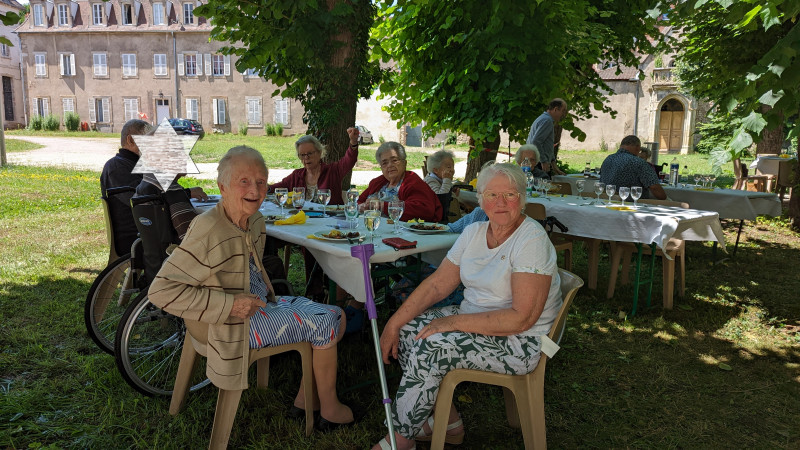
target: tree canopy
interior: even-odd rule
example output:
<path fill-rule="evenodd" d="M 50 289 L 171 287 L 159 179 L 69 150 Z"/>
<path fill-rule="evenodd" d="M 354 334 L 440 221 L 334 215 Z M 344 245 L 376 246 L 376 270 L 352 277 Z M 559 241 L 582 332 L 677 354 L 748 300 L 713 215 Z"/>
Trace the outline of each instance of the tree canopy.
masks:
<path fill-rule="evenodd" d="M 569 102 L 571 115 L 581 118 L 592 117 L 592 109 L 615 114 L 605 103 L 605 96 L 610 90 L 595 71 L 592 65 L 605 61 L 614 61 L 622 65 L 638 66 L 637 50 L 647 53 L 652 47 L 647 35 L 656 35 L 655 20 L 647 16 L 646 11 L 654 5 L 654 1 L 564 0 L 521 2 L 512 0 L 427 2 L 408 0 L 386 1 L 382 3 L 379 21 L 373 33 L 373 58 L 393 62 L 396 67 L 380 86 L 382 95 L 393 97 L 387 109 L 395 120 L 417 124 L 424 120 L 428 134 L 450 129 L 465 133 L 478 140 L 493 140 L 502 129 L 508 132 L 512 140 L 524 141 L 531 123 L 553 97 L 563 97 Z M 563 125 L 581 140 L 586 136 L 568 120 Z"/>

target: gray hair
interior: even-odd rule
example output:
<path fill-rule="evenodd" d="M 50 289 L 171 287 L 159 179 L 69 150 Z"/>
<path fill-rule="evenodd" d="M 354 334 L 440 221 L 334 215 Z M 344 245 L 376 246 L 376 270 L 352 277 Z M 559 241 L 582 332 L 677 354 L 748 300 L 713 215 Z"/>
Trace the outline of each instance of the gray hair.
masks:
<path fill-rule="evenodd" d="M 526 180 L 525 175 L 520 167 L 514 164 L 508 163 L 497 163 L 489 165 L 484 165 L 478 177 L 477 184 L 477 193 L 482 193 L 491 180 L 498 176 L 505 176 L 515 186 L 516 190 L 520 195 L 521 210 L 525 209 L 526 187 Z M 483 208 L 483 197 L 479 195 L 479 204 Z"/>
<path fill-rule="evenodd" d="M 228 150 L 219 162 L 218 167 L 218 175 L 217 180 L 218 184 L 228 187 L 232 176 L 231 172 L 234 161 L 241 159 L 246 159 L 253 163 L 258 165 L 263 168 L 266 177 L 268 174 L 268 170 L 262 154 L 257 150 L 251 147 L 245 146 L 237 146 Z"/>
<path fill-rule="evenodd" d="M 147 122 L 143 120 L 137 119 L 131 119 L 124 124 L 121 131 L 121 146 L 124 147 L 127 145 L 127 140 L 128 136 L 143 135 L 149 134 L 152 130 L 153 127 Z"/>
<path fill-rule="evenodd" d="M 522 158 L 522 154 L 525 152 L 531 151 L 534 153 L 536 161 L 532 164 L 538 163 L 540 159 L 540 154 L 539 150 L 537 146 L 533 144 L 525 144 L 520 147 L 515 154 L 515 160 L 517 165 L 521 165 L 523 161 Z"/>
<path fill-rule="evenodd" d="M 455 162 L 455 156 L 451 151 L 442 149 L 436 152 L 428 157 L 427 162 L 427 168 L 428 172 L 432 172 L 434 169 L 438 169 L 444 161 L 448 158 Z"/>
<path fill-rule="evenodd" d="M 295 143 L 296 152 L 298 150 L 300 145 L 307 143 L 313 144 L 314 148 L 320 153 L 320 157 L 323 158 L 326 156 L 327 150 L 325 146 L 315 137 L 312 135 L 304 135 L 297 140 Z"/>
<path fill-rule="evenodd" d="M 640 156 L 644 155 L 646 159 L 649 159 L 651 155 L 651 151 L 647 148 L 643 147 L 640 150 Z"/>
<path fill-rule="evenodd" d="M 386 141 L 378 147 L 376 151 L 375 156 L 376 161 L 380 164 L 380 159 L 381 155 L 387 151 L 395 150 L 399 159 L 406 160 L 406 153 L 404 147 L 400 143 L 392 141 Z"/>

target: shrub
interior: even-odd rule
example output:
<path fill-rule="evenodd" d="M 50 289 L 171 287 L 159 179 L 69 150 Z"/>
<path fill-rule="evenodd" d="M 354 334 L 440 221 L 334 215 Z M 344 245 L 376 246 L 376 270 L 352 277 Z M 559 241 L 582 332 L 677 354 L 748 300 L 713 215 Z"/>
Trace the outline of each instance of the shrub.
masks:
<path fill-rule="evenodd" d="M 61 122 L 60 117 L 53 114 L 49 114 L 44 120 L 43 127 L 46 131 L 58 131 L 60 128 L 60 124 Z"/>
<path fill-rule="evenodd" d="M 385 143 L 386 140 L 385 140 L 384 136 L 380 135 L 379 136 L 379 141 L 381 144 Z"/>
<path fill-rule="evenodd" d="M 73 112 L 66 112 L 64 117 L 64 121 L 65 127 L 67 131 L 78 131 L 80 127 L 80 119 L 79 115 Z"/>
<path fill-rule="evenodd" d="M 279 123 L 276 123 L 274 126 L 275 135 L 278 136 L 282 136 L 283 132 L 283 124 Z"/>
<path fill-rule="evenodd" d="M 604 136 L 601 136 L 601 139 L 599 145 L 601 153 L 602 152 L 608 152 L 609 150 L 609 146 L 607 142 L 605 141 Z"/>
<path fill-rule="evenodd" d="M 446 145 L 453 145 L 457 144 L 458 137 L 458 133 L 452 131 L 447 133 L 446 142 L 445 140 Z"/>
<path fill-rule="evenodd" d="M 274 136 L 276 131 L 274 125 L 270 123 L 265 123 L 264 127 L 265 129 L 265 134 L 268 136 Z"/>
<path fill-rule="evenodd" d="M 238 127 L 238 131 L 241 136 L 246 136 L 248 133 L 248 125 L 245 123 L 240 123 Z"/>
<path fill-rule="evenodd" d="M 38 115 L 33 115 L 30 120 L 29 123 L 28 128 L 32 130 L 38 131 L 42 129 L 43 124 L 43 120 L 42 116 Z"/>

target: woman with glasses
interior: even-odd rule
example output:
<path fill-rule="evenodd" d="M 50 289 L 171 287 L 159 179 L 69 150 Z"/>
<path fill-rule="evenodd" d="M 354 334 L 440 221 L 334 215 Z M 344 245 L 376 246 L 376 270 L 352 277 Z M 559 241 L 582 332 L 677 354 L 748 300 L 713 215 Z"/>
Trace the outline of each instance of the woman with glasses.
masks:
<path fill-rule="evenodd" d="M 443 209 L 438 198 L 427 184 L 416 173 L 406 170 L 407 165 L 405 148 L 397 142 L 388 141 L 380 145 L 376 152 L 376 160 L 380 166 L 382 175 L 370 181 L 367 188 L 358 199 L 362 209 L 366 208 L 365 203 L 369 197 L 376 197 L 383 202 L 382 212 L 387 215 L 388 202 L 394 199 L 405 201 L 405 208 L 400 220 L 421 219 L 432 222 L 437 222 L 442 219 Z"/>
<path fill-rule="evenodd" d="M 432 431 L 432 411 L 441 381 L 450 369 L 465 368 L 511 374 L 529 374 L 537 365 L 540 358 L 541 337 L 550 331 L 562 303 L 555 251 L 545 231 L 538 222 L 524 215 L 526 179 L 522 171 L 517 165 L 502 163 L 485 167 L 477 178 L 478 201 L 490 220 L 471 224 L 464 230 L 438 269 L 417 288 L 386 324 L 380 342 L 384 362 L 388 364 L 390 356 L 398 358 L 404 372 L 397 392 L 393 417 L 398 448 L 404 450 L 415 447 L 415 440 L 430 441 Z M 451 405 L 446 442 L 454 445 L 463 442 L 464 426 L 455 407 Z M 461 305 L 427 309 L 449 294 L 461 281 L 466 287 Z M 389 448 L 388 436 L 375 445 L 373 449 Z"/>
<path fill-rule="evenodd" d="M 315 137 L 311 135 L 302 136 L 295 143 L 297 155 L 303 167 L 292 172 L 280 182 L 270 185 L 269 192 L 274 192 L 275 188 L 287 188 L 290 192 L 296 187 L 305 187 L 306 200 L 314 200 L 318 189 L 331 189 L 330 204 L 338 205 L 344 203 L 342 196 L 342 181 L 345 175 L 351 172 L 358 159 L 358 144 L 359 132 L 357 128 L 351 126 L 347 131 L 350 141 L 350 145 L 345 154 L 339 161 L 332 163 L 322 163 L 326 153 L 325 146 Z"/>

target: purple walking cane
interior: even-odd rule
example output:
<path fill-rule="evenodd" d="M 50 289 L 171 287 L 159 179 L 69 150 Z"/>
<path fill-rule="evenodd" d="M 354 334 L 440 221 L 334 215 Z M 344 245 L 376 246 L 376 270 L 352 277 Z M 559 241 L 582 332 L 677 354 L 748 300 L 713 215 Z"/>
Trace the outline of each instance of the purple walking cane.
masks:
<path fill-rule="evenodd" d="M 351 255 L 362 262 L 363 274 L 365 283 L 366 295 L 366 306 L 368 318 L 371 323 L 372 334 L 377 358 L 379 374 L 385 411 L 388 427 L 391 447 L 396 450 L 397 447 L 392 418 L 391 403 L 389 396 L 385 372 L 383 364 L 379 340 L 376 306 L 374 302 L 374 296 L 369 262 L 370 258 L 374 253 L 374 245 L 370 243 L 353 246 L 351 248 Z"/>

